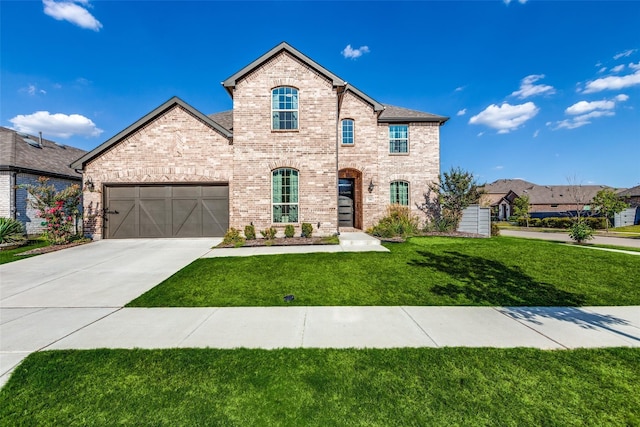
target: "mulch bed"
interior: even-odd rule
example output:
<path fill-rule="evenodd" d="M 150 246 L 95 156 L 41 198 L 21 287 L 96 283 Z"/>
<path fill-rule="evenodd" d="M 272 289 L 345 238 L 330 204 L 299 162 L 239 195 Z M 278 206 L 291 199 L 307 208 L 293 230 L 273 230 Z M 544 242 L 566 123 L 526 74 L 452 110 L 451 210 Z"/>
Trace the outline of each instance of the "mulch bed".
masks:
<path fill-rule="evenodd" d="M 290 238 L 276 238 L 271 240 L 263 239 L 258 239 L 246 240 L 244 244 L 240 247 L 253 247 L 276 246 L 290 246 L 313 245 L 331 245 L 336 243 L 328 242 L 327 243 L 326 238 L 320 237 L 312 237 L 308 238 L 298 237 L 294 237 Z M 220 243 L 216 248 L 234 248 L 234 244 L 224 244 Z"/>
<path fill-rule="evenodd" d="M 90 240 L 86 241 L 73 242 L 68 244 L 58 245 L 51 245 L 39 248 L 34 249 L 24 252 L 15 255 L 15 256 L 38 255 L 65 249 L 68 248 L 85 244 L 91 242 Z"/>

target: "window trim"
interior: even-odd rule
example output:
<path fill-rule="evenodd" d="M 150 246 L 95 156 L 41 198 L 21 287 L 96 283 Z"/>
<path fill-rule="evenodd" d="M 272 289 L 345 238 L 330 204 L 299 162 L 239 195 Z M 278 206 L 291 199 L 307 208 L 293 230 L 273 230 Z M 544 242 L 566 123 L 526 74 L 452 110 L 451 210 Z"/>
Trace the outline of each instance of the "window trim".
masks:
<path fill-rule="evenodd" d="M 389 152 L 390 155 L 408 155 L 410 152 L 410 146 L 409 141 L 410 139 L 409 124 L 390 124 L 388 127 Z M 403 141 L 399 138 L 392 138 L 392 128 L 400 127 L 402 126 L 406 127 L 406 151 L 392 151 L 392 141 Z"/>
<path fill-rule="evenodd" d="M 341 121 L 340 131 L 341 139 L 341 145 L 346 146 L 354 146 L 355 144 L 355 120 L 351 118 L 343 118 Z M 351 124 L 351 142 L 345 143 L 345 138 L 344 125 L 348 122 L 352 123 Z"/>
<path fill-rule="evenodd" d="M 300 224 L 300 200 L 299 196 L 300 174 L 299 170 L 289 167 L 282 167 L 271 170 L 271 184 L 270 182 L 271 192 L 270 206 L 271 212 L 271 223 L 277 225 L 296 224 Z M 277 171 L 290 171 L 295 174 L 297 182 L 296 183 L 296 187 L 297 193 L 295 199 L 298 201 L 294 202 L 289 202 L 285 203 L 281 202 L 274 202 L 274 179 Z M 295 206 L 297 211 L 297 216 L 296 221 L 289 221 L 285 222 L 283 221 L 277 222 L 275 217 L 274 206 L 286 206 Z M 291 194 L 288 195 L 291 197 Z"/>
<path fill-rule="evenodd" d="M 270 100 L 271 120 L 271 130 L 275 132 L 297 132 L 300 127 L 299 112 L 300 108 L 299 103 L 299 89 L 295 87 L 283 85 L 272 88 L 270 92 L 271 94 Z M 274 93 L 281 89 L 290 89 L 295 91 L 296 99 L 296 109 L 274 109 Z M 295 114 L 295 121 L 296 127 L 288 129 L 286 128 L 278 128 L 274 127 L 274 112 L 289 112 Z M 287 94 L 286 93 L 282 94 L 277 93 L 279 97 Z"/>
<path fill-rule="evenodd" d="M 390 199 L 389 197 L 390 204 L 397 204 L 397 205 L 409 207 L 411 199 L 410 194 L 410 182 L 405 180 L 395 180 L 390 182 L 389 188 L 390 190 Z M 397 186 L 397 184 L 404 184 L 406 189 L 406 195 L 407 203 L 406 205 L 399 202 L 399 198 L 395 198 L 397 200 L 394 200 L 394 184 Z M 395 195 L 398 196 L 398 186 L 396 188 Z"/>

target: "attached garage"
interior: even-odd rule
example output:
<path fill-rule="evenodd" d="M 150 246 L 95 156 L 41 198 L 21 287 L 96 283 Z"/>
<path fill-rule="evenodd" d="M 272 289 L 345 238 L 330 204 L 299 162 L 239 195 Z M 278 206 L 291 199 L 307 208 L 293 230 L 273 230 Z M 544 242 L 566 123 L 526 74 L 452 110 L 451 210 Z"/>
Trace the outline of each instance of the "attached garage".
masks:
<path fill-rule="evenodd" d="M 105 185 L 104 197 L 104 237 L 113 239 L 126 238 L 169 238 L 192 237 L 219 237 L 224 235 L 229 225 L 229 192 L 227 184 L 219 185 L 140 185 L 132 184 L 130 185 Z"/>

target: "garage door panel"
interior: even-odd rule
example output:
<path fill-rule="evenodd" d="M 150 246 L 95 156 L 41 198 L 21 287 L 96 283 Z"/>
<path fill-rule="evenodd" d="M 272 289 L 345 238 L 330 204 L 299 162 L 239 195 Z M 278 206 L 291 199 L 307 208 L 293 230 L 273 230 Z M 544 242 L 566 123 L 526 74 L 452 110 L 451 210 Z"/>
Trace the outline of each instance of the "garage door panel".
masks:
<path fill-rule="evenodd" d="M 228 200 L 212 199 L 203 199 L 202 203 L 203 209 L 203 225 L 205 228 L 203 231 L 212 235 L 223 236 L 229 227 L 228 212 Z"/>
<path fill-rule="evenodd" d="M 111 200 L 108 207 L 107 220 L 106 226 L 108 227 L 110 236 L 115 238 L 126 237 L 137 233 L 137 224 L 135 210 L 135 204 L 133 200 Z"/>
<path fill-rule="evenodd" d="M 173 215 L 172 228 L 173 226 L 172 234 L 176 237 L 197 237 L 202 235 L 202 217 L 199 199 L 172 199 L 172 211 Z"/>
<path fill-rule="evenodd" d="M 229 218 L 228 186 L 222 185 L 174 185 L 132 185 L 119 187 L 107 187 L 105 205 L 119 211 L 119 215 L 108 215 L 115 219 L 105 222 L 105 237 L 110 238 L 165 237 L 210 237 L 223 236 L 228 228 Z"/>

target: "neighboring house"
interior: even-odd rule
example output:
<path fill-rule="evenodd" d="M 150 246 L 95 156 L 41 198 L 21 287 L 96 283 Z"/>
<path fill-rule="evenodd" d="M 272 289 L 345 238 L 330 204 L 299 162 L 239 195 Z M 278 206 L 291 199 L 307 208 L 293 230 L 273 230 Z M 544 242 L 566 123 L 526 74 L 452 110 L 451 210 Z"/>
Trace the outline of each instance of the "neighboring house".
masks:
<path fill-rule="evenodd" d="M 37 217 L 34 209 L 30 207 L 27 201 L 28 195 L 26 190 L 16 187 L 23 184 L 37 184 L 38 177 L 47 176 L 58 191 L 62 190 L 70 185 L 82 183 L 82 175 L 69 166 L 78 157 L 86 153 L 86 151 L 60 144 L 43 138 L 16 132 L 8 128 L 0 127 L 0 217 L 14 218 L 23 223 L 28 234 L 36 234 L 42 232 L 41 219 Z"/>
<path fill-rule="evenodd" d="M 327 235 L 342 229 L 367 229 L 378 221 L 392 202 L 406 205 L 417 214 L 416 202 L 420 202 L 429 184 L 439 177 L 439 132 L 448 117 L 381 104 L 287 44 L 281 43 L 221 83 L 233 100 L 233 110 L 207 116 L 178 98 L 172 98 L 74 163 L 73 167 L 84 171 L 85 179 L 94 182 L 94 191 L 84 190 L 85 232 L 95 238 L 222 236 L 230 226 L 242 230 L 251 223 L 259 230 L 274 226 L 281 232 L 288 223 L 294 225 L 298 234 L 302 223 L 312 223 L 316 234 Z"/>
<path fill-rule="evenodd" d="M 627 189 L 624 189 L 617 192 L 618 196 L 619 196 L 627 203 L 632 207 L 640 207 L 640 185 Z"/>
<path fill-rule="evenodd" d="M 520 196 L 528 196 L 529 200 L 531 217 L 536 218 L 575 215 L 576 211 L 590 211 L 590 204 L 599 190 L 610 187 L 599 185 L 539 185 L 517 179 L 500 179 L 483 187 L 485 192 L 481 202 L 486 205 L 499 207 L 497 218 L 503 220 L 510 216 L 504 213 L 513 212 L 513 200 Z"/>

